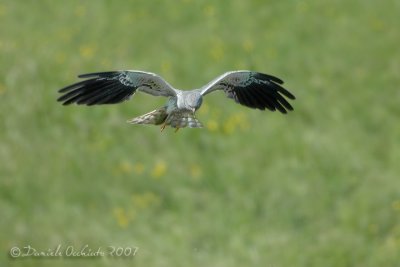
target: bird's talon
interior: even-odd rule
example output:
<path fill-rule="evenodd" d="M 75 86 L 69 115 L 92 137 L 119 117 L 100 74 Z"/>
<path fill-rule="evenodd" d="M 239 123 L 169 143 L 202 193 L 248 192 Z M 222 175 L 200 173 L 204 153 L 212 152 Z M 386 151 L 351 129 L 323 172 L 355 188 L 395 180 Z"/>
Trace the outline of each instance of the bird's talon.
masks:
<path fill-rule="evenodd" d="M 175 133 L 181 128 L 177 127 L 175 131 Z"/>
<path fill-rule="evenodd" d="M 161 132 L 165 129 L 166 125 L 165 122 L 161 127 Z"/>

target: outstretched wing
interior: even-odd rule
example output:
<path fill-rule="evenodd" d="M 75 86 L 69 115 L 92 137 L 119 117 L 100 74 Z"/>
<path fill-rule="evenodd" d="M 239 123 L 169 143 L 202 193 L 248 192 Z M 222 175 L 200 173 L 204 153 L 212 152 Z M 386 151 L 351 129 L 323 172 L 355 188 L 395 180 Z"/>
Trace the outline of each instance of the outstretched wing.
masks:
<path fill-rule="evenodd" d="M 257 108 L 263 110 L 266 108 L 272 111 L 278 110 L 283 113 L 287 113 L 287 110 L 293 110 L 293 108 L 290 104 L 284 97 L 294 100 L 296 97 L 280 85 L 284 82 L 280 79 L 273 76 L 261 73 L 242 70 L 240 71 L 236 71 L 228 72 L 218 77 L 205 86 L 201 90 L 201 94 L 205 95 L 216 90 L 222 90 L 226 93 L 227 97 L 234 99 L 238 103 L 251 108 Z"/>
<path fill-rule="evenodd" d="M 64 106 L 73 103 L 90 105 L 103 104 L 112 104 L 122 102 L 129 99 L 137 90 L 156 96 L 175 96 L 176 93 L 172 86 L 159 76 L 153 73 L 138 71 L 111 71 L 109 72 L 103 72 L 84 74 L 77 76 L 80 78 L 88 78 L 86 80 L 70 85 L 59 90 L 63 95 L 57 99 L 62 102 Z"/>

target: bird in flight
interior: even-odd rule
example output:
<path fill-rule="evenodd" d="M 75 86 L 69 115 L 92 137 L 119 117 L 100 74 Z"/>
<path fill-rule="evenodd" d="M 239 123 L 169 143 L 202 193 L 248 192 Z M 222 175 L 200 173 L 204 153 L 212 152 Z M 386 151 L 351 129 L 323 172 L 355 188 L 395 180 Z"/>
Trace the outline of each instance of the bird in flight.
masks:
<path fill-rule="evenodd" d="M 195 112 L 201 107 L 204 96 L 218 90 L 223 90 L 227 97 L 242 105 L 255 109 L 275 111 L 277 110 L 285 114 L 294 109 L 285 97 L 294 101 L 295 96 L 286 89 L 282 87 L 283 81 L 271 75 L 245 70 L 226 72 L 199 89 L 186 91 L 176 89 L 158 75 L 153 73 L 133 70 L 101 72 L 78 75 L 79 78 L 86 78 L 84 80 L 65 87 L 58 91 L 63 94 L 57 99 L 64 105 L 75 103 L 79 105 L 94 105 L 119 103 L 127 100 L 138 91 L 155 96 L 163 96 L 169 98 L 166 104 L 160 108 L 127 121 L 133 124 L 146 124 L 161 125 L 161 132 L 167 125 L 178 130 L 185 127 L 201 128 L 202 124 L 195 116 Z"/>

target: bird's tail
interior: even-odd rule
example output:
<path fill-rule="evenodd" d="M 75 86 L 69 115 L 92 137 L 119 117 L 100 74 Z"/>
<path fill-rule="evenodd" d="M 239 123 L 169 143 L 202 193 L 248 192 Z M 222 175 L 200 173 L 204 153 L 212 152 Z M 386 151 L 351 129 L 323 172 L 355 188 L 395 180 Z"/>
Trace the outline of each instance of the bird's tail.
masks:
<path fill-rule="evenodd" d="M 196 118 L 193 112 L 180 112 L 178 113 L 172 113 L 166 118 L 165 123 L 165 124 L 177 129 L 186 127 L 193 128 L 202 128 L 203 126 L 200 121 Z"/>
<path fill-rule="evenodd" d="M 167 118 L 166 107 L 162 107 L 160 108 L 140 116 L 134 118 L 127 121 L 128 123 L 137 124 L 150 124 L 159 125 L 165 122 L 166 118 Z"/>

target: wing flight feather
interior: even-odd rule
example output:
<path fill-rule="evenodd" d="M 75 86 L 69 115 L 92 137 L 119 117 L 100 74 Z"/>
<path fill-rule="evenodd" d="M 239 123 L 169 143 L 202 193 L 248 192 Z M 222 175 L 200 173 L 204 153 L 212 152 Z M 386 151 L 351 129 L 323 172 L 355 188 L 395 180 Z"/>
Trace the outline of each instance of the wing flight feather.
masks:
<path fill-rule="evenodd" d="M 263 110 L 268 109 L 272 111 L 278 110 L 282 113 L 287 113 L 288 110 L 293 110 L 293 108 L 289 102 L 285 98 L 285 97 L 294 101 L 295 96 L 282 86 L 283 82 L 281 79 L 271 75 L 243 70 L 241 71 L 236 71 L 228 72 L 218 77 L 205 86 L 201 90 L 201 94 L 205 95 L 217 90 L 223 90 L 228 98 L 232 98 L 238 103 L 251 108 L 255 108 Z"/>
<path fill-rule="evenodd" d="M 82 74 L 77 77 L 81 78 L 85 78 L 86 80 L 67 86 L 59 90 L 63 95 L 58 98 L 58 101 L 63 102 L 63 105 L 68 105 L 73 103 L 89 105 L 110 104 L 119 103 L 129 99 L 137 91 L 141 91 L 156 96 L 175 96 L 176 92 L 174 88 L 162 78 L 154 73 L 130 70 L 128 71 L 117 71 L 101 72 Z"/>

